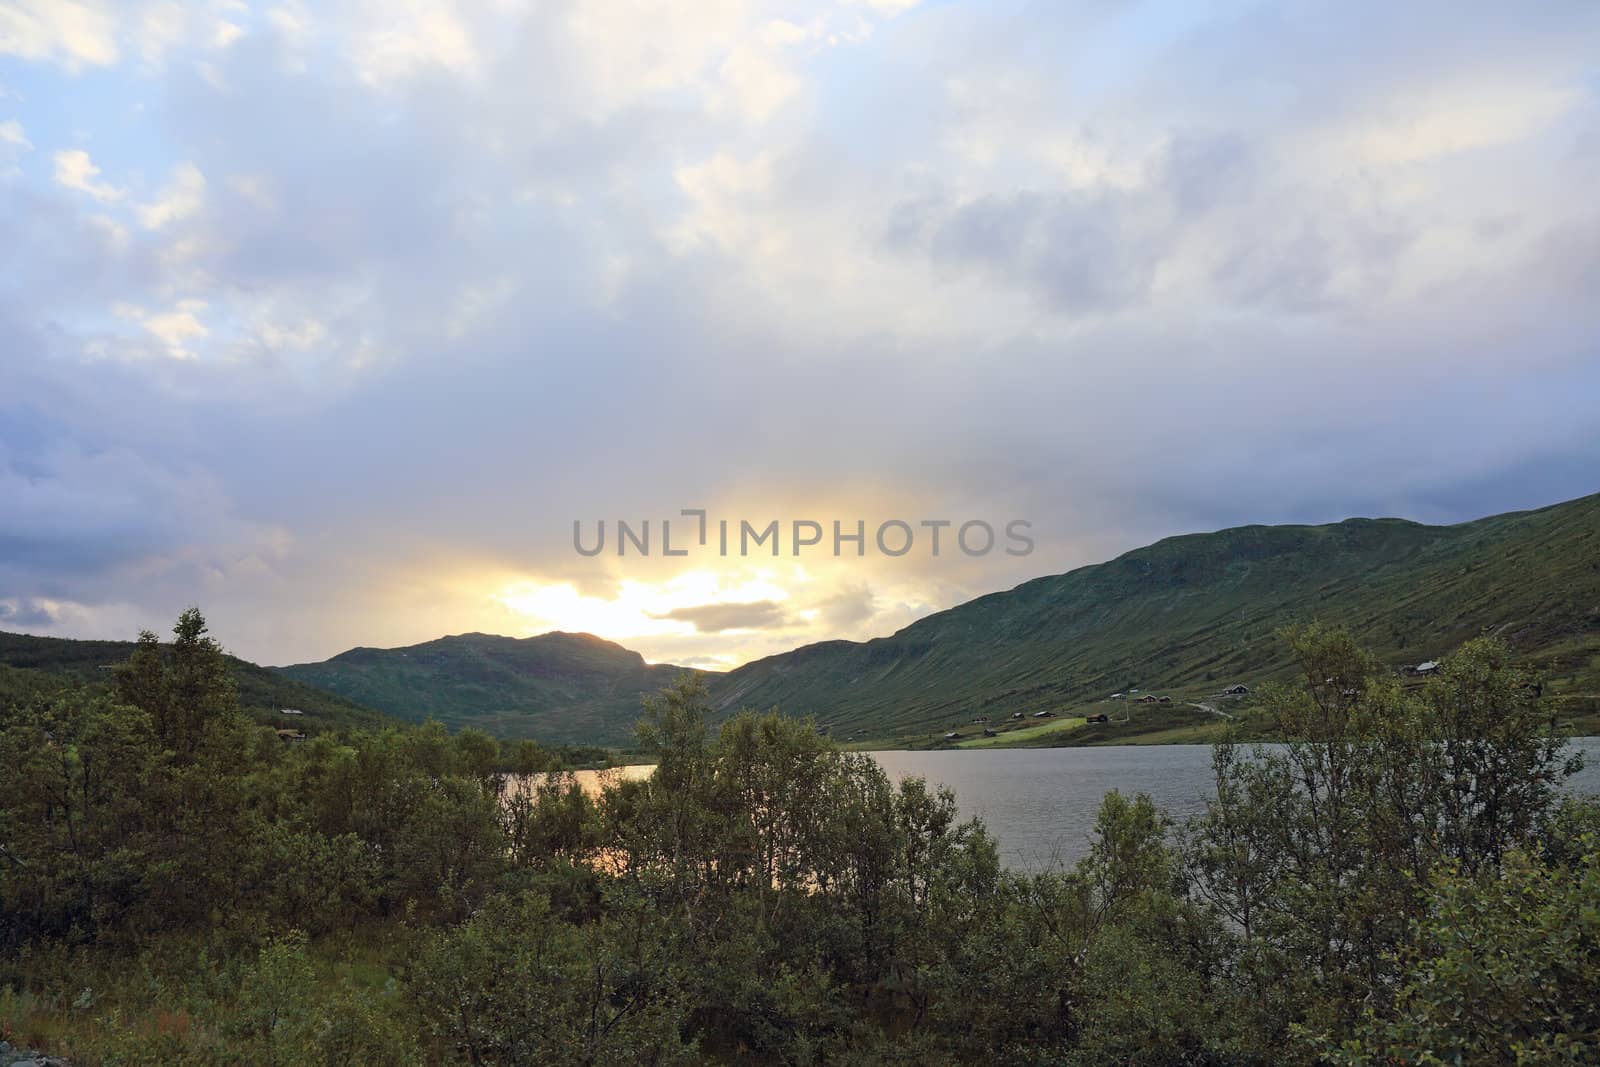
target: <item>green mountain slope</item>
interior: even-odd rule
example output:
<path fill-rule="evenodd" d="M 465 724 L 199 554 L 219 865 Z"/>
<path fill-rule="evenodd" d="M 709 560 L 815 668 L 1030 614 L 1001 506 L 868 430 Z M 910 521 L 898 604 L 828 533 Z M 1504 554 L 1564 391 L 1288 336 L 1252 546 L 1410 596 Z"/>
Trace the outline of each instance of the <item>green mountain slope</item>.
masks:
<path fill-rule="evenodd" d="M 110 684 L 110 671 L 100 669 L 126 660 L 135 648 L 134 642 L 53 638 L 0 632 L 0 701 L 47 693 L 69 686 Z M 229 656 L 228 660 L 239 689 L 240 706 L 255 718 L 285 726 L 297 726 L 314 733 L 319 729 L 380 726 L 388 719 L 383 713 L 342 696 L 310 686 L 253 663 Z M 286 707 L 304 712 L 301 716 L 281 716 Z"/>
<path fill-rule="evenodd" d="M 1291 669 L 1276 631 L 1286 624 L 1315 619 L 1347 625 L 1373 650 L 1397 665 L 1435 657 L 1484 632 L 1496 634 L 1548 670 L 1567 699 L 1591 704 L 1600 682 L 1600 494 L 1543 509 L 1439 528 L 1396 519 L 1354 519 L 1326 526 L 1253 526 L 1170 538 L 1104 563 L 1033 581 L 925 618 L 889 637 L 863 642 L 826 642 L 754 662 L 718 678 L 713 693 L 721 709 L 776 707 L 832 723 L 837 734 L 881 738 L 913 735 L 983 716 L 1077 705 L 1129 687 L 1202 690 L 1288 675 Z"/>
<path fill-rule="evenodd" d="M 355 648 L 323 662 L 277 668 L 283 675 L 414 721 L 434 717 L 453 729 L 470 725 L 504 738 L 533 737 L 545 743 L 627 744 L 631 741 L 644 696 L 666 687 L 685 668 L 646 664 L 640 654 L 588 634 L 554 633 L 521 639 L 475 633 L 448 637 L 398 649 Z"/>

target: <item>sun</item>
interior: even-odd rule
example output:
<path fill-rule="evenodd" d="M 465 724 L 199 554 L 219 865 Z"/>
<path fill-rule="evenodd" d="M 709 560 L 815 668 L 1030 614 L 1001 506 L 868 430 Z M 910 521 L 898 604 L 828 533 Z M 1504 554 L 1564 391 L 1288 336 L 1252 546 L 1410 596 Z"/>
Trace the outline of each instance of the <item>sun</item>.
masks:
<path fill-rule="evenodd" d="M 623 579 L 610 597 L 584 594 L 573 582 L 524 579 L 509 582 L 491 596 L 493 600 L 525 619 L 530 632 L 552 629 L 587 632 L 619 642 L 645 637 L 692 636 L 698 632 L 692 623 L 670 617 L 675 610 L 715 604 L 742 604 L 769 601 L 783 603 L 790 599 L 789 583 L 782 578 L 804 581 L 804 574 L 781 576 L 768 567 L 751 571 L 722 573 L 704 569 L 688 571 L 658 582 Z"/>

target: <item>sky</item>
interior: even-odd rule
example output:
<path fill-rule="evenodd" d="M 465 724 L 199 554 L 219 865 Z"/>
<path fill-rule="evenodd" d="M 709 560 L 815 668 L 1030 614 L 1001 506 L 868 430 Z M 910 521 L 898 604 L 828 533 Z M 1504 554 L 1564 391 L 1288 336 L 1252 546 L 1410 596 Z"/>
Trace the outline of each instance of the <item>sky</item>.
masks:
<path fill-rule="evenodd" d="M 1182 532 L 1374 514 L 1451 523 L 1600 491 L 1600 4 L 1016 2 L 678 0 L 195 2 L 0 0 L 0 630 L 126 640 L 198 603 L 229 650 L 270 665 L 466 632 L 593 631 L 660 661 L 723 668 L 816 640 L 885 635 L 930 612 Z M 718 552 L 716 522 L 776 521 L 782 551 Z M 993 551 L 971 556 L 950 543 L 958 526 L 978 520 L 999 532 Z M 652 554 L 616 555 L 616 522 L 652 526 Z M 831 553 L 832 522 L 866 525 L 865 553 Z M 897 519 L 914 535 L 903 556 L 880 552 L 873 532 Z M 1024 520 L 1033 551 L 1007 555 L 1004 525 Z M 824 543 L 792 550 L 797 520 L 818 522 Z M 705 510 L 711 537 L 701 546 L 683 509 Z M 923 520 L 951 521 L 936 557 Z M 687 556 L 661 554 L 662 521 Z"/>

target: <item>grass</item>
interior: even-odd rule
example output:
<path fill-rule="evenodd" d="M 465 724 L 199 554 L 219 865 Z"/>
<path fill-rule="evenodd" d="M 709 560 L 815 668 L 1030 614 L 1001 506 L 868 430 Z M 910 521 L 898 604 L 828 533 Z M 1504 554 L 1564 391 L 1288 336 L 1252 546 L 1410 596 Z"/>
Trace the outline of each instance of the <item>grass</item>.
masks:
<path fill-rule="evenodd" d="M 647 664 L 638 653 L 587 634 L 552 633 L 521 639 L 474 633 L 439 638 L 422 644 L 392 649 L 356 648 L 322 662 L 275 668 L 275 673 L 382 710 L 403 720 L 419 722 L 432 717 L 453 730 L 471 726 L 505 739 L 533 738 L 545 744 L 627 745 L 632 739 L 643 699 L 672 684 L 686 668 Z"/>
<path fill-rule="evenodd" d="M 1252 526 L 1171 538 L 1104 563 L 1032 581 L 924 618 L 889 637 L 863 642 L 831 641 L 754 662 L 713 680 L 713 695 L 723 710 L 772 707 L 829 722 L 836 732 L 919 743 L 942 724 L 1091 706 L 1116 691 L 1211 694 L 1230 684 L 1290 680 L 1298 670 L 1279 634 L 1283 626 L 1316 620 L 1349 627 L 1357 639 L 1394 668 L 1450 653 L 1471 637 L 1492 633 L 1547 673 L 1554 694 L 1595 693 L 1600 685 L 1600 503 L 1599 494 L 1535 511 L 1502 515 L 1452 526 L 1432 526 L 1396 519 L 1355 519 L 1323 526 Z M 1587 721 L 1590 706 L 1574 701 L 1572 718 Z"/>
<path fill-rule="evenodd" d="M 1085 725 L 1084 717 L 1064 717 L 1049 720 L 1040 724 L 1007 731 L 998 731 L 995 737 L 979 737 L 959 742 L 955 747 L 960 748 L 980 748 L 1003 747 L 1014 745 Z"/>
<path fill-rule="evenodd" d="M 1088 744 L 1116 745 L 1210 744 L 1221 739 L 1227 731 L 1227 724 L 1215 719 L 1208 721 L 1122 736 L 1108 736 Z"/>
<path fill-rule="evenodd" d="M 186 1064 L 265 1062 L 238 1039 L 240 980 L 256 960 L 256 944 L 238 934 L 173 933 L 155 936 L 131 955 L 124 949 L 52 946 L 24 961 L 0 961 L 0 1039 L 82 1063 Z M 397 986 L 420 932 L 402 925 L 396 928 L 373 926 L 326 935 L 308 944 L 310 982 L 294 992 L 311 1008 L 334 1009 L 348 993 L 363 996 L 365 1004 L 392 1013 L 380 1022 L 391 1026 L 406 1009 Z M 15 984 L 25 976 L 31 991 L 18 992 Z"/>

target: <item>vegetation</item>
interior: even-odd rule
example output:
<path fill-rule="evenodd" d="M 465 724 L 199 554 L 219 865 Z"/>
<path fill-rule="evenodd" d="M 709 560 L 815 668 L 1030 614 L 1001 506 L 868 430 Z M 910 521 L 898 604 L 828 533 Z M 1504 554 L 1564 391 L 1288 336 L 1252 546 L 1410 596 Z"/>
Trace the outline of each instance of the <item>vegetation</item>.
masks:
<path fill-rule="evenodd" d="M 501 738 L 534 738 L 551 743 L 617 745 L 629 742 L 642 697 L 671 683 L 684 668 L 647 664 L 639 654 L 589 634 L 554 633 L 520 639 L 481 634 L 458 635 L 398 649 L 356 648 L 326 661 L 280 668 L 282 675 L 382 710 L 411 723 L 434 719 L 453 729 L 470 725 Z"/>
<path fill-rule="evenodd" d="M 981 735 L 975 737 L 969 736 L 955 744 L 960 748 L 983 748 L 1007 746 L 1015 746 L 1050 738 L 1063 731 L 1075 729 L 1084 725 L 1083 716 L 1052 718 L 1041 722 L 1030 720 L 1014 729 L 998 732 L 992 737 Z"/>
<path fill-rule="evenodd" d="M 107 687 L 111 667 L 128 659 L 135 650 L 135 643 L 122 641 L 70 640 L 0 632 L 0 700 L 15 700 L 30 694 L 65 690 L 80 686 Z M 242 711 L 259 721 L 315 733 L 327 730 L 380 727 L 388 721 L 387 716 L 371 707 L 294 680 L 269 669 L 228 655 L 225 659 L 238 688 L 238 701 Z M 282 716 L 284 707 L 301 711 L 303 716 Z"/>
<path fill-rule="evenodd" d="M 1216 798 L 1202 817 L 1176 826 L 1145 797 L 1106 796 L 1089 853 L 1071 869 L 1028 875 L 1004 869 L 982 824 L 958 819 L 954 797 L 915 778 L 893 783 L 869 756 L 841 751 L 804 721 L 743 713 L 714 726 L 704 681 L 688 675 L 647 703 L 638 741 L 657 763 L 653 775 L 587 793 L 567 774 L 512 779 L 501 769 L 542 770 L 548 755 L 527 741 L 510 752 L 485 733 L 425 725 L 286 744 L 239 712 L 228 667 L 197 613 L 185 614 L 169 647 L 144 634 L 108 693 L 41 693 L 4 704 L 0 763 L 11 770 L 0 813 L 0 1037 L 72 1055 L 75 1063 L 804 1063 L 1197 1064 L 1590 1063 L 1600 1056 L 1600 806 L 1559 793 L 1574 764 L 1551 729 L 1548 701 L 1500 643 L 1473 640 L 1422 686 L 1406 688 L 1342 631 L 1296 630 L 1287 643 L 1304 679 L 1260 694 L 1286 745 L 1262 749 L 1226 740 L 1215 749 Z"/>
<path fill-rule="evenodd" d="M 1474 637 L 1492 633 L 1541 669 L 1564 732 L 1600 734 L 1600 498 L 1599 494 L 1542 509 L 1440 528 L 1396 519 L 1356 519 L 1325 526 L 1254 526 L 1169 538 L 1106 563 L 1038 579 L 924 618 L 891 636 L 860 643 L 835 640 L 760 660 L 711 680 L 718 710 L 777 707 L 792 715 L 816 715 L 838 735 L 889 743 L 939 735 L 983 715 L 1000 722 L 1016 711 L 1082 715 L 1114 709 L 1103 698 L 1134 686 L 1173 693 L 1175 702 L 1207 699 L 1232 682 L 1290 681 L 1297 666 L 1275 634 L 1285 626 L 1320 619 L 1343 623 L 1389 668 L 1434 659 Z M 1178 708 L 1174 725 L 1204 723 L 1204 713 Z M 1103 735 L 1085 733 L 1056 740 L 1080 744 Z"/>
<path fill-rule="evenodd" d="M 1183 703 L 1208 700 L 1232 682 L 1288 681 L 1296 667 L 1275 635 L 1285 626 L 1317 618 L 1341 621 L 1390 668 L 1435 658 L 1471 638 L 1491 632 L 1540 668 L 1564 733 L 1600 733 L 1600 494 L 1543 509 L 1441 528 L 1393 519 L 1356 519 L 1325 526 L 1255 526 L 1170 538 L 1105 563 L 1039 579 L 922 619 L 892 636 L 861 643 L 830 640 L 752 663 L 726 674 L 704 673 L 717 719 L 749 706 L 814 716 L 860 748 L 927 744 L 981 716 L 1002 724 L 1015 712 L 1054 711 L 1068 719 L 1117 709 L 1103 702 L 1111 692 L 1137 686 L 1173 695 L 1172 708 L 1135 711 L 1135 721 L 1108 729 L 1061 731 L 1025 744 L 1150 743 L 1156 735 L 1208 741 L 1221 732 L 1210 716 Z M 637 653 L 588 635 L 554 633 L 523 640 L 470 633 L 395 650 L 357 648 L 327 661 L 281 668 L 285 676 L 416 723 L 433 717 L 453 729 L 471 725 L 497 736 L 617 746 L 629 743 L 640 697 L 669 683 L 681 668 L 647 665 Z"/>

